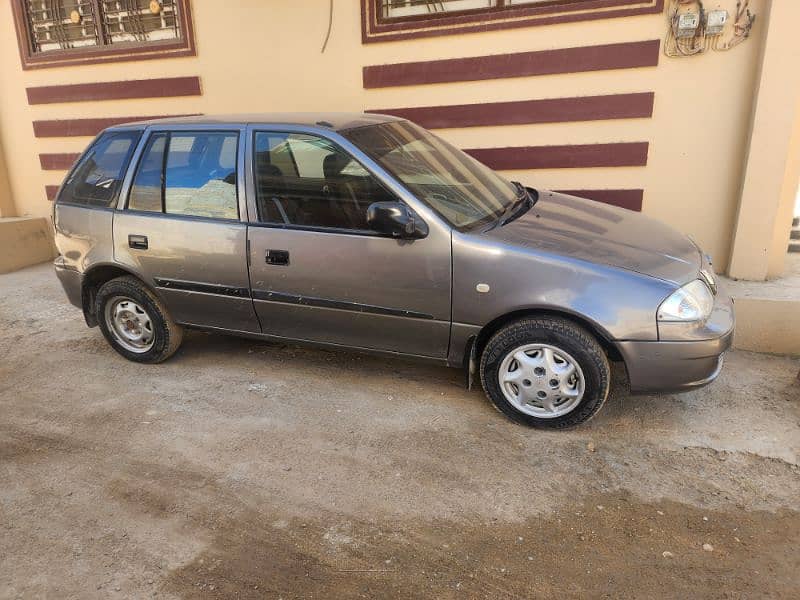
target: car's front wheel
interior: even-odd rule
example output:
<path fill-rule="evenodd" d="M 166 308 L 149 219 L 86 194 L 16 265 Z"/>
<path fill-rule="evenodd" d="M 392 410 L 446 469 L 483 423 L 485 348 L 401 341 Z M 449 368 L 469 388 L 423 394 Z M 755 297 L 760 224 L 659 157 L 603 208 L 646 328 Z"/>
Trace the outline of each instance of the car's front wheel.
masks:
<path fill-rule="evenodd" d="M 132 361 L 146 363 L 159 363 L 170 357 L 177 349 L 181 343 L 183 335 L 183 328 L 176 324 L 158 298 L 137 279 L 131 275 L 110 280 L 101 286 L 97 294 L 95 308 L 100 328 L 109 343 L 119 354 Z"/>
<path fill-rule="evenodd" d="M 480 371 L 484 390 L 495 407 L 512 419 L 530 426 L 545 428 L 566 428 L 586 422 L 601 408 L 608 395 L 610 383 L 610 367 L 604 351 L 593 335 L 584 328 L 566 319 L 543 317 L 518 320 L 507 325 L 495 333 L 488 341 L 481 356 Z"/>

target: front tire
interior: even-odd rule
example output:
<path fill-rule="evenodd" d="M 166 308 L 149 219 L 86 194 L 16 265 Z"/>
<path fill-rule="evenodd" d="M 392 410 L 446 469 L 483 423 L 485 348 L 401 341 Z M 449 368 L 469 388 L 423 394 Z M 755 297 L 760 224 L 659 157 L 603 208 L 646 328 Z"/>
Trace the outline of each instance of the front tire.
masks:
<path fill-rule="evenodd" d="M 536 317 L 515 321 L 496 332 L 489 340 L 481 356 L 480 367 L 481 380 L 487 396 L 496 408 L 513 420 L 531 427 L 561 429 L 576 426 L 591 419 L 602 406 L 608 396 L 610 384 L 610 366 L 604 351 L 594 336 L 584 328 L 565 319 L 549 317 Z"/>
<path fill-rule="evenodd" d="M 99 326 L 109 344 L 121 355 L 131 361 L 143 363 L 160 363 L 170 357 L 180 346 L 183 336 L 183 328 L 176 324 L 158 298 L 136 278 L 131 276 L 125 276 L 108 281 L 102 285 L 97 293 L 95 308 Z"/>

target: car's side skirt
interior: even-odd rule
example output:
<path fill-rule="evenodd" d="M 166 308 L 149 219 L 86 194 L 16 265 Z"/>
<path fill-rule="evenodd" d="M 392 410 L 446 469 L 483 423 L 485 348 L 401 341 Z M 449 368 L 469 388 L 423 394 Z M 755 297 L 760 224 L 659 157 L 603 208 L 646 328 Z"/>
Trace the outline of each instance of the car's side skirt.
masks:
<path fill-rule="evenodd" d="M 380 356 L 395 357 L 403 358 L 445 366 L 462 367 L 460 364 L 449 364 L 446 358 L 441 358 L 362 347 L 344 345 L 340 344 L 280 336 L 268 334 L 226 329 L 190 323 L 179 323 L 183 326 L 192 329 L 218 333 L 256 340 L 288 342 L 314 347 L 337 349 Z"/>

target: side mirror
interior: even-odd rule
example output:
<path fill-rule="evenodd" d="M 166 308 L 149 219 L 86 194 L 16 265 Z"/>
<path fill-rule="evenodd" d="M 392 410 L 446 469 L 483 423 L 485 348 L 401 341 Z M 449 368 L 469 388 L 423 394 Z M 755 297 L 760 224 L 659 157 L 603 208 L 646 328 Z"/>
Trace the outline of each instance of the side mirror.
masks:
<path fill-rule="evenodd" d="M 428 233 L 428 228 L 426 223 L 411 213 L 405 205 L 399 202 L 392 202 L 384 201 L 372 203 L 367 210 L 367 223 L 372 230 L 397 238 L 408 239 L 417 239 L 426 237 Z"/>

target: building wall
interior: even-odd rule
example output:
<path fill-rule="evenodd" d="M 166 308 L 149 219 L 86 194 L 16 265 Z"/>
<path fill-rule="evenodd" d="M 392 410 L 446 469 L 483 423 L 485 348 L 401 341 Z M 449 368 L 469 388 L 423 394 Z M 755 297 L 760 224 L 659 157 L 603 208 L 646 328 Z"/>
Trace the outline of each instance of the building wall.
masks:
<path fill-rule="evenodd" d="M 0 218 L 10 217 L 15 215 L 15 208 L 11 193 L 11 190 L 7 172 L 2 144 L 0 144 Z"/>
<path fill-rule="evenodd" d="M 197 57 L 22 70 L 8 1 L 0 4 L 0 142 L 4 148 L 11 189 L 19 215 L 47 216 L 51 208 L 44 190 L 61 182 L 65 169 L 42 170 L 40 155 L 80 153 L 91 137 L 34 137 L 33 121 L 182 114 L 322 110 L 347 111 L 498 102 L 648 92 L 654 92 L 653 117 L 441 129 L 437 132 L 464 149 L 647 142 L 645 166 L 541 168 L 506 171 L 507 176 L 537 187 L 566 190 L 644 190 L 642 210 L 695 237 L 717 260 L 718 268 L 726 267 L 740 190 L 764 28 L 757 23 L 750 39 L 730 52 L 712 52 L 692 58 L 672 59 L 658 53 L 658 66 L 366 89 L 362 75 L 363 66 L 537 51 L 663 39 L 667 25 L 665 13 L 367 44 L 361 42 L 361 10 L 357 0 L 335 0 L 331 35 L 325 53 L 320 51 L 328 24 L 328 5 L 318 0 L 246 0 L 225 4 L 196 1 L 192 2 Z M 27 87 L 198 75 L 202 94 L 175 98 L 154 98 L 29 105 Z M 752 0 L 751 9 L 760 15 L 766 0 Z M 715 3 L 733 12 L 736 0 L 719 0 Z M 606 153 L 614 155 L 621 147 L 609 146 Z"/>

